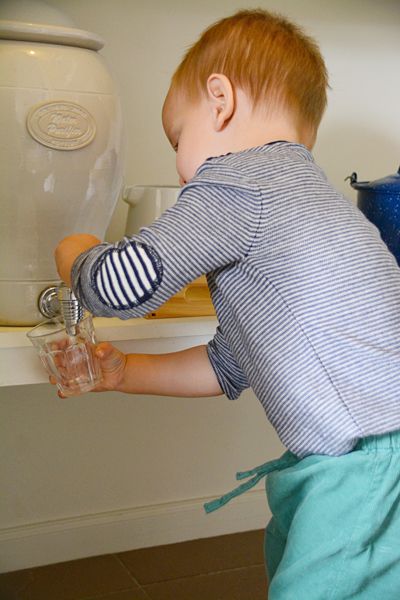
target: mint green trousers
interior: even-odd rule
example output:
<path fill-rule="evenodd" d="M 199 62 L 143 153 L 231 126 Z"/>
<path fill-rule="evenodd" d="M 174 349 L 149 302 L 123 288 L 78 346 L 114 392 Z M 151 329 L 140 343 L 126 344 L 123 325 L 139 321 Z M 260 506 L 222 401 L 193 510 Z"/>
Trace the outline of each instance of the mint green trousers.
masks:
<path fill-rule="evenodd" d="M 274 600 L 400 600 L 400 431 L 382 436 L 374 436 L 361 440 L 352 452 L 339 457 L 315 455 L 300 459 L 288 451 L 279 459 L 238 475 L 239 479 L 253 477 L 228 495 L 206 505 L 206 511 L 210 512 L 251 487 L 267 474 L 266 489 L 272 518 L 266 529 L 265 544 L 266 567 L 270 583 L 268 599 Z"/>

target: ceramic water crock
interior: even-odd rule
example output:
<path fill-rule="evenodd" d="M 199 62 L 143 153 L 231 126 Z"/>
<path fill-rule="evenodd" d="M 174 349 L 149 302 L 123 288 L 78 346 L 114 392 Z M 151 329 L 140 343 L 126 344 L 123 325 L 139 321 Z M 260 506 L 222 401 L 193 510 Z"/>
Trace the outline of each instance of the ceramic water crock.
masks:
<path fill-rule="evenodd" d="M 357 181 L 357 174 L 355 172 L 349 177 L 351 186 L 358 192 L 357 197 L 357 204 L 360 209 L 371 222 L 379 229 L 382 238 L 400 265 L 400 166 L 397 173 L 372 181 Z"/>
<path fill-rule="evenodd" d="M 61 11 L 39 0 L 0 0 L 0 180 L 0 325 L 33 325 L 43 320 L 37 302 L 44 290 L 58 284 L 59 278 L 54 259 L 54 250 L 59 240 L 70 234 L 84 232 L 103 238 L 122 187 L 122 118 L 118 90 L 105 60 L 100 53 L 103 43 L 97 34 L 77 28 Z"/>

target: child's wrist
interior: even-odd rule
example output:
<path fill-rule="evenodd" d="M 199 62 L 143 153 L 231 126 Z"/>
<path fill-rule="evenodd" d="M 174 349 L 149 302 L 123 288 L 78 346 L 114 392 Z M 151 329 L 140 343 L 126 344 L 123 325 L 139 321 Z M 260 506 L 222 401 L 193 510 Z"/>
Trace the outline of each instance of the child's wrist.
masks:
<path fill-rule="evenodd" d="M 121 366 L 121 372 L 120 377 L 114 389 L 115 391 L 122 392 L 126 392 L 124 393 L 130 392 L 128 369 L 128 355 L 123 354 L 123 362 Z"/>

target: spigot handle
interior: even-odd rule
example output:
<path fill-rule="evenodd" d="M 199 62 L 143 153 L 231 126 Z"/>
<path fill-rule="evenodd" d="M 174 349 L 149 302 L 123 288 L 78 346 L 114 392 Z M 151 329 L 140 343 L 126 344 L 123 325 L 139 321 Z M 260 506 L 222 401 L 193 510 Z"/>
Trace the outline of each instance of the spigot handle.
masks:
<path fill-rule="evenodd" d="M 48 319 L 58 318 L 63 320 L 68 334 L 71 335 L 76 335 L 76 325 L 80 322 L 84 315 L 84 310 L 71 289 L 67 287 L 64 283 L 60 283 L 60 285 L 47 288 L 43 290 L 39 297 L 38 304 L 39 310 L 44 317 Z"/>
<path fill-rule="evenodd" d="M 58 289 L 58 297 L 61 315 L 65 324 L 66 330 L 69 335 L 76 335 L 76 326 L 82 319 L 84 315 L 84 310 L 71 288 L 62 283 Z"/>

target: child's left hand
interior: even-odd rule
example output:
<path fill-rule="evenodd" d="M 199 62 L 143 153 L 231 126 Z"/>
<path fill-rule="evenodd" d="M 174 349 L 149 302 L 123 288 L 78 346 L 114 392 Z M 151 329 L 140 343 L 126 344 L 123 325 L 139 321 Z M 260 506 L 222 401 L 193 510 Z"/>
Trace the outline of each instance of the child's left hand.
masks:
<path fill-rule="evenodd" d="M 57 269 L 61 279 L 65 282 L 67 286 L 71 287 L 71 269 L 76 258 L 82 253 L 92 247 L 101 243 L 101 241 L 96 237 L 90 234 L 73 234 L 61 240 L 55 250 L 55 258 Z"/>
<path fill-rule="evenodd" d="M 108 342 L 100 342 L 95 349 L 95 355 L 100 362 L 100 366 L 102 373 L 102 380 L 91 392 L 115 391 L 119 391 L 120 386 L 123 384 L 125 373 L 127 366 L 127 356 L 121 352 L 115 347 Z M 55 385 L 57 381 L 54 375 L 50 375 L 49 380 L 51 384 Z M 61 398 L 66 398 L 59 389 L 58 396 Z M 62 364 L 60 369 L 58 365 L 58 372 L 62 375 Z"/>

